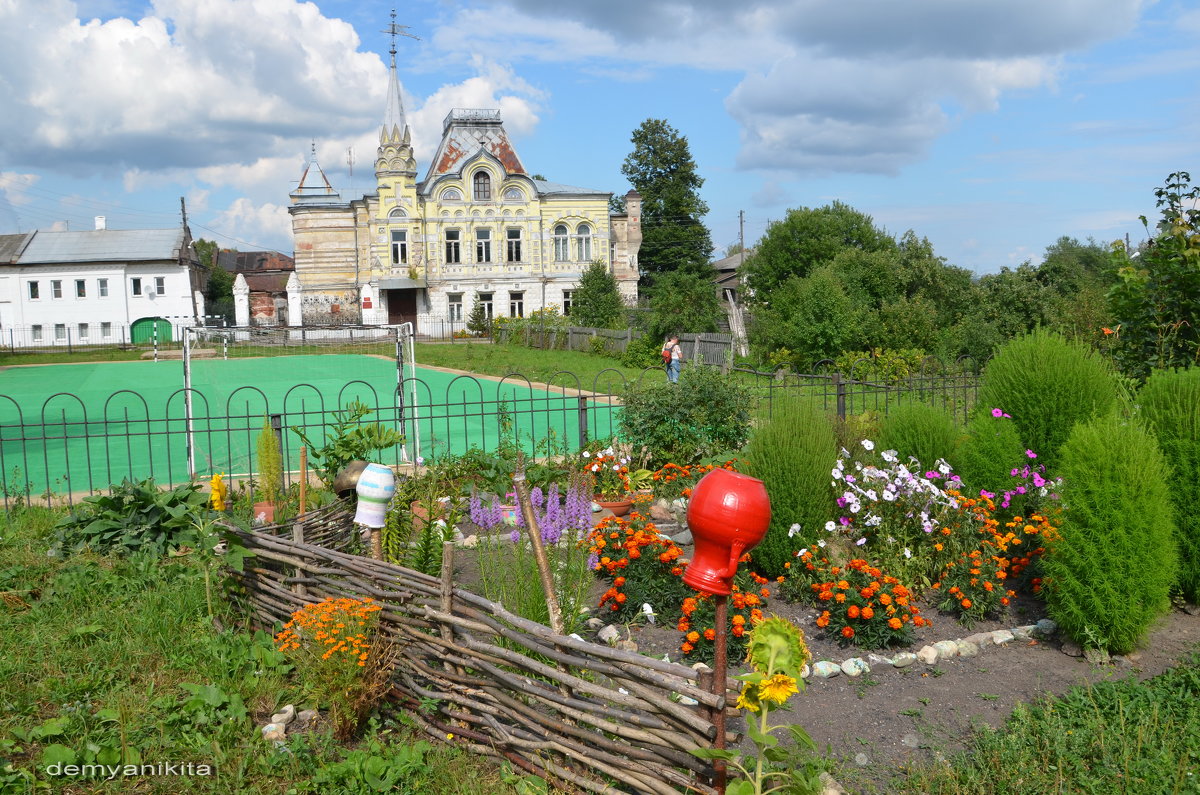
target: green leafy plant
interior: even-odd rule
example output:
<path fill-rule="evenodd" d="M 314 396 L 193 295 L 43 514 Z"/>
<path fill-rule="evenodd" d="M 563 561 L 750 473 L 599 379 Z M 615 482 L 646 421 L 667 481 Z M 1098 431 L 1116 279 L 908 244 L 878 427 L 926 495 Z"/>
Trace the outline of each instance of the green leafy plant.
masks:
<path fill-rule="evenodd" d="M 258 475 L 257 482 L 258 495 L 261 501 L 275 502 L 279 497 L 282 488 L 283 470 L 282 456 L 279 441 L 268 417 L 256 438 L 257 464 Z"/>
<path fill-rule="evenodd" d="M 1036 450 L 1047 467 L 1053 467 L 1060 448 L 1075 424 L 1105 414 L 1118 400 L 1118 382 L 1110 366 L 1097 352 L 1081 344 L 1070 342 L 1057 334 L 1040 329 L 1005 344 L 987 366 L 979 389 L 978 404 L 980 412 L 998 406 L 1011 416 L 1025 447 Z"/>
<path fill-rule="evenodd" d="M 907 401 L 891 408 L 881 420 L 877 442 L 882 448 L 896 450 L 902 462 L 912 458 L 922 462 L 933 462 L 952 459 L 961 431 L 950 413 L 939 407 L 920 401 Z"/>
<path fill-rule="evenodd" d="M 206 512 L 207 497 L 199 491 L 199 484 L 186 484 L 170 489 L 160 489 L 151 478 L 137 482 L 126 480 L 111 489 L 108 494 L 85 498 L 78 507 L 54 526 L 56 536 L 53 549 L 60 553 L 88 548 L 100 552 L 114 552 L 125 554 L 142 551 L 157 556 L 164 555 L 169 549 L 197 545 L 196 519 Z"/>
<path fill-rule="evenodd" d="M 1060 470 L 1063 478 L 1065 511 L 1057 539 L 1048 544 L 1042 563 L 1044 574 L 1043 588 L 1049 613 L 1068 636 L 1088 646 L 1105 649 L 1115 654 L 1133 651 L 1156 618 L 1170 609 L 1169 595 L 1178 567 L 1166 463 L 1152 436 L 1137 423 L 1112 414 L 1075 428 L 1064 447 Z"/>
<path fill-rule="evenodd" d="M 798 396 L 786 395 L 773 404 L 771 417 L 757 428 L 747 448 L 745 459 L 748 473 L 763 480 L 772 504 L 771 522 L 766 536 L 753 553 L 757 570 L 771 577 L 783 575 L 786 565 L 800 548 L 816 543 L 819 531 L 832 514 L 834 494 L 830 486 L 829 463 L 836 455 L 836 442 L 833 428 L 823 411 L 811 402 Z"/>
<path fill-rule="evenodd" d="M 331 488 L 338 473 L 349 463 L 356 460 L 369 460 L 373 453 L 391 448 L 404 443 L 405 435 L 377 423 L 364 425 L 363 420 L 374 412 L 366 404 L 353 400 L 344 409 L 334 413 L 335 420 L 326 436 L 326 442 L 318 448 L 303 429 L 294 425 L 291 429 L 308 448 L 310 458 L 319 465 L 317 474 L 327 488 Z"/>
<path fill-rule="evenodd" d="M 979 412 L 967 423 L 965 436 L 949 461 L 953 464 L 954 470 L 961 478 L 966 492 L 978 496 L 980 489 L 995 493 L 1004 492 L 1011 480 L 1011 470 L 1015 462 L 1025 459 L 1024 450 L 1017 427 L 1000 407 L 984 407 L 991 409 Z"/>
<path fill-rule="evenodd" d="M 805 686 L 800 672 L 811 656 L 805 644 L 803 632 L 790 622 L 776 616 L 759 622 L 749 634 L 747 661 L 753 671 L 736 677 L 744 683 L 736 707 L 746 710 L 747 736 L 755 746 L 756 754 L 747 754 L 731 749 L 693 749 L 692 753 L 702 759 L 721 760 L 729 764 L 739 776 L 726 787 L 727 795 L 765 795 L 772 792 L 785 792 L 803 795 L 821 793 L 820 768 L 814 753 L 816 746 L 806 731 L 797 724 L 770 724 L 771 713 L 784 708 L 792 695 L 798 695 Z M 782 745 L 776 732 L 787 732 L 793 742 L 788 745 Z"/>
<path fill-rule="evenodd" d="M 1178 371 L 1154 371 L 1137 396 L 1141 413 L 1153 431 L 1170 468 L 1170 492 L 1175 511 L 1180 559 L 1179 583 L 1183 596 L 1192 603 L 1200 602 L 1200 517 L 1197 513 L 1194 498 L 1196 484 L 1200 482 L 1200 368 Z"/>

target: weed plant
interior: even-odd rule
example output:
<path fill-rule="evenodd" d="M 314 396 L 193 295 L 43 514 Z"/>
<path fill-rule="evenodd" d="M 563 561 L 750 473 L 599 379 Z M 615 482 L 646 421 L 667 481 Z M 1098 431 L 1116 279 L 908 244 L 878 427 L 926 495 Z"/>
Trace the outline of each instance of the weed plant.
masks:
<path fill-rule="evenodd" d="M 891 408 L 881 421 L 878 442 L 882 448 L 896 450 L 902 462 L 912 458 L 922 462 L 935 462 L 939 460 L 952 461 L 961 432 L 953 416 L 941 408 L 921 401 L 908 401 Z"/>
<path fill-rule="evenodd" d="M 1153 437 L 1138 423 L 1112 414 L 1075 428 L 1063 449 L 1061 468 L 1066 508 L 1057 539 L 1049 542 L 1042 564 L 1045 575 L 1044 591 L 1049 614 L 1071 638 L 1085 646 L 1122 654 L 1133 651 L 1158 617 L 1170 609 L 1169 595 L 1178 567 L 1167 464 Z"/>
<path fill-rule="evenodd" d="M 1180 563 L 1178 583 L 1184 598 L 1193 603 L 1200 603 L 1200 517 L 1197 513 L 1193 496 L 1200 479 L 1200 367 L 1187 370 L 1153 372 L 1137 396 L 1141 413 L 1153 431 L 1170 468 L 1170 492 L 1175 511 Z"/>
<path fill-rule="evenodd" d="M 1025 447 L 1038 451 L 1046 467 L 1054 468 L 1059 450 L 1076 424 L 1107 413 L 1118 399 L 1118 379 L 1107 362 L 1095 351 L 1082 344 L 1070 342 L 1059 334 L 1039 329 L 1011 341 L 1002 347 L 988 364 L 980 386 L 976 411 L 987 411 L 997 407 L 1010 414 Z"/>
<path fill-rule="evenodd" d="M 1019 704 L 1001 729 L 982 728 L 973 734 L 970 748 L 942 763 L 924 765 L 908 771 L 904 779 L 892 781 L 887 791 L 933 795 L 991 795 L 995 793 L 1188 793 L 1197 791 L 1200 780 L 1200 711 L 1194 707 L 1200 697 L 1200 654 L 1192 654 L 1173 669 L 1141 683 L 1135 677 L 1073 688 L 1060 698 L 1048 698 L 1031 705 Z"/>
<path fill-rule="evenodd" d="M 771 417 L 756 430 L 748 446 L 745 458 L 749 474 L 764 481 L 771 502 L 772 516 L 767 534 L 754 551 L 755 568 L 770 578 L 780 576 L 800 548 L 814 544 L 818 540 L 819 532 L 834 511 L 834 495 L 830 482 L 830 463 L 836 457 L 836 442 L 832 425 L 827 417 L 812 401 L 790 395 L 777 400 Z"/>

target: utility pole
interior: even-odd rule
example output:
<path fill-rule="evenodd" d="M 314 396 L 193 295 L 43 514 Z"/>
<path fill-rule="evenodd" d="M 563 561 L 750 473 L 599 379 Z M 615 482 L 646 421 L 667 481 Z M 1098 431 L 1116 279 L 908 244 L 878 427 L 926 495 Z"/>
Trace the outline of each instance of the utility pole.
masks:
<path fill-rule="evenodd" d="M 739 239 L 740 253 L 739 266 L 744 263 L 745 255 L 744 226 L 744 210 L 739 210 Z"/>

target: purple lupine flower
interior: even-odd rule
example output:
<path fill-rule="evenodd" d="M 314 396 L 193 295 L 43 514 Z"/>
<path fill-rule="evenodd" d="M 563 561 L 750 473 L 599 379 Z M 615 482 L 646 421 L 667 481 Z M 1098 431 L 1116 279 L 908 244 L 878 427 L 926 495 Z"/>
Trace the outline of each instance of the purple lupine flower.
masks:
<path fill-rule="evenodd" d="M 472 494 L 469 500 L 469 508 L 470 518 L 473 524 L 482 527 L 485 519 L 483 507 L 481 498 L 476 494 Z"/>

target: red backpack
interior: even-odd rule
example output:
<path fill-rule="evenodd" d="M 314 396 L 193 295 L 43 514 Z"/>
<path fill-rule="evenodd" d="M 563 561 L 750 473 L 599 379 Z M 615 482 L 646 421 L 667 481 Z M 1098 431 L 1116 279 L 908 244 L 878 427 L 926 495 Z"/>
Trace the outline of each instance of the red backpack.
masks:
<path fill-rule="evenodd" d="M 670 348 L 664 348 L 662 351 L 662 356 L 664 364 L 669 364 L 672 359 L 672 352 Z"/>

